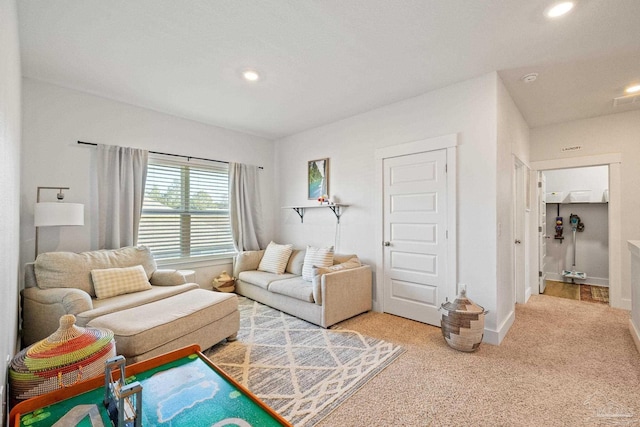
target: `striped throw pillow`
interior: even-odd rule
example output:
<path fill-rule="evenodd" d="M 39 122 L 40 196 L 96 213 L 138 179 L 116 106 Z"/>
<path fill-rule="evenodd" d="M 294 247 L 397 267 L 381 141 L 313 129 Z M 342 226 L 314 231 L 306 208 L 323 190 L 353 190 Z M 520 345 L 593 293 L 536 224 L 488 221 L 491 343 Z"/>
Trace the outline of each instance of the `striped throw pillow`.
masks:
<path fill-rule="evenodd" d="M 103 299 L 119 295 L 152 289 L 152 287 L 147 278 L 146 272 L 142 265 L 123 268 L 95 269 L 90 271 L 97 299 Z"/>
<path fill-rule="evenodd" d="M 302 272 L 303 279 L 307 281 L 312 281 L 314 276 L 314 267 L 328 267 L 333 265 L 333 260 L 334 250 L 333 246 L 325 248 L 316 248 L 311 246 L 307 246 Z"/>
<path fill-rule="evenodd" d="M 293 249 L 291 244 L 284 244 L 286 245 L 277 244 L 271 241 L 267 247 L 263 256 L 259 264 L 258 270 L 278 274 L 283 274 L 287 265 L 288 261 Z"/>

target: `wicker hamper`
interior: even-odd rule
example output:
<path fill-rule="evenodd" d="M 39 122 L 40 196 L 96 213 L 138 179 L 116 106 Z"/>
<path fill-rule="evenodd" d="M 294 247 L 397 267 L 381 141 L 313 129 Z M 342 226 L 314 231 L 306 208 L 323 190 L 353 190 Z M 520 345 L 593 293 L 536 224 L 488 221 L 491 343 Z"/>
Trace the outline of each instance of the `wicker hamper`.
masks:
<path fill-rule="evenodd" d="M 9 371 L 9 387 L 11 399 L 13 404 L 23 400 L 53 391 L 99 375 L 104 373 L 106 360 L 116 355 L 115 343 L 113 332 L 107 329 L 95 328 L 83 328 L 75 326 L 75 315 L 65 315 L 60 318 L 60 326 L 58 330 L 48 337 L 20 351 L 12 360 Z"/>
<path fill-rule="evenodd" d="M 441 309 L 446 312 L 442 314 L 441 325 L 441 330 L 444 338 L 448 345 L 454 349 L 467 352 L 476 351 L 483 339 L 484 325 L 484 317 L 488 312 L 482 307 L 474 303 L 466 297 L 466 291 L 462 290 L 457 298 L 452 302 L 446 302 L 441 305 Z"/>

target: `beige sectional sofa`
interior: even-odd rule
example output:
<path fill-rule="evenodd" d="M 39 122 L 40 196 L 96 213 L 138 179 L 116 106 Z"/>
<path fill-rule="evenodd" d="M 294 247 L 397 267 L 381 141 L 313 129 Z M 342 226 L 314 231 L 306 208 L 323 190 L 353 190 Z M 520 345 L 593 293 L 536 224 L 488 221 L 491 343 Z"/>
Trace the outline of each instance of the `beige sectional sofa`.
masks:
<path fill-rule="evenodd" d="M 325 328 L 341 321 L 370 310 L 372 306 L 372 275 L 370 266 L 364 264 L 354 268 L 340 268 L 347 265 L 349 260 L 358 258 L 354 255 L 333 255 L 333 265 L 336 270 L 315 275 L 311 281 L 304 280 L 302 273 L 306 251 L 294 249 L 288 259 L 285 271 L 281 274 L 258 270 L 266 250 L 241 252 L 236 256 L 234 264 L 234 275 L 236 279 L 236 293 L 257 301 Z"/>
<path fill-rule="evenodd" d="M 25 266 L 25 288 L 22 292 L 22 345 L 27 346 L 47 337 L 58 328 L 60 316 L 67 314 L 75 315 L 77 326 L 101 327 L 112 330 L 115 336 L 117 353 L 125 356 L 128 362 L 136 362 L 187 345 L 198 344 L 203 350 L 226 338 L 234 339 L 239 327 L 239 313 L 236 295 L 218 293 L 202 289 L 195 283 L 187 283 L 184 275 L 179 271 L 158 269 L 149 248 L 142 246 L 80 253 L 54 252 L 40 254 L 34 262 Z"/>

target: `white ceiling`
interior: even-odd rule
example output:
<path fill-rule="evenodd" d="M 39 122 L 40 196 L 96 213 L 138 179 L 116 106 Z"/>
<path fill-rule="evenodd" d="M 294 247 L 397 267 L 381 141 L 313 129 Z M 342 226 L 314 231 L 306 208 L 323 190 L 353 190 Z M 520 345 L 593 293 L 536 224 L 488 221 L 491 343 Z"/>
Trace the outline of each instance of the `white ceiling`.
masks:
<path fill-rule="evenodd" d="M 563 18 L 551 22 L 542 15 L 552 0 L 99 0 L 18 0 L 23 75 L 202 122 L 272 138 L 282 137 L 497 70 L 531 127 L 640 108 L 640 104 L 612 108 L 612 97 L 621 96 L 626 85 L 640 80 L 640 0 L 578 0 L 575 10 Z M 244 82 L 239 72 L 248 67 L 257 69 L 264 77 L 257 83 Z M 539 72 L 539 80 L 528 85 L 519 80 L 522 74 Z"/>

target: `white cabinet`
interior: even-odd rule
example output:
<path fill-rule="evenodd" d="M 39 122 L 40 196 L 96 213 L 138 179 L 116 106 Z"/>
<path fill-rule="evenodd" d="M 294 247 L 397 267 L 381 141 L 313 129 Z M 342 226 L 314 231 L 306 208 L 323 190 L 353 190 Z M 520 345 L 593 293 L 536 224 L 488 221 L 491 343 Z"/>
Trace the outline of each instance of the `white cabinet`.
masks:
<path fill-rule="evenodd" d="M 591 167 L 544 171 L 546 181 L 546 203 L 604 203 L 608 202 L 608 166 L 595 166 Z"/>

